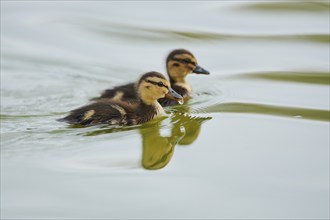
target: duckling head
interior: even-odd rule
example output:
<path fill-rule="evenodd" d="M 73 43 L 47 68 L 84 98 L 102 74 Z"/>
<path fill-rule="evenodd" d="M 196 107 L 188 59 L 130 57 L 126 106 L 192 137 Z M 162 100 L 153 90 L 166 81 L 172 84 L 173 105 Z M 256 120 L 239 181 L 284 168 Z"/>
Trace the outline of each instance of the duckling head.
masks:
<path fill-rule="evenodd" d="M 176 92 L 170 87 L 170 83 L 168 81 L 163 75 L 157 72 L 150 72 L 143 74 L 137 85 L 137 90 L 140 98 L 145 104 L 150 105 L 157 103 L 157 100 L 164 97 L 178 101 L 181 105 L 183 102 L 183 97 Z"/>
<path fill-rule="evenodd" d="M 202 74 L 210 74 L 210 72 L 206 70 L 197 64 L 197 60 L 196 59 L 192 53 L 184 49 L 176 49 L 171 52 L 168 56 L 166 61 L 167 71 L 171 81 L 171 83 L 176 82 L 184 82 L 186 76 L 191 73 Z"/>

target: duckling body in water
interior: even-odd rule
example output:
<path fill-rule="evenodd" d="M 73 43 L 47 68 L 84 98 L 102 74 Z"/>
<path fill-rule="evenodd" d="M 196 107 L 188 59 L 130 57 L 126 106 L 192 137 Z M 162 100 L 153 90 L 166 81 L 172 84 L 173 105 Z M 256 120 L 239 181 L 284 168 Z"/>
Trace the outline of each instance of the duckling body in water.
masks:
<path fill-rule="evenodd" d="M 100 124 L 123 125 L 134 125 L 146 122 L 162 114 L 163 110 L 162 106 L 157 101 L 157 100 L 166 96 L 167 97 L 178 101 L 182 100 L 182 96 L 176 93 L 170 86 L 170 84 L 163 75 L 157 72 L 148 72 L 141 77 L 134 87 L 137 98 L 128 100 L 119 98 L 107 99 L 99 99 L 87 105 L 71 111 L 69 115 L 59 120 L 60 121 L 64 121 L 70 124 L 79 125 L 93 125 Z"/>
<path fill-rule="evenodd" d="M 170 80 L 171 86 L 175 91 L 183 97 L 185 101 L 190 99 L 191 95 L 192 89 L 186 80 L 186 76 L 191 73 L 202 74 L 209 74 L 209 72 L 198 65 L 196 59 L 192 53 L 187 50 L 183 49 L 175 49 L 167 56 L 166 63 L 167 72 Z M 109 89 L 105 90 L 101 96 L 92 100 L 104 99 L 125 100 L 134 100 L 138 98 L 135 88 L 137 84 L 131 83 L 125 85 L 114 87 L 113 89 Z M 177 101 L 166 98 L 162 98 L 157 101 L 163 106 L 167 106 L 171 105 L 176 104 Z"/>

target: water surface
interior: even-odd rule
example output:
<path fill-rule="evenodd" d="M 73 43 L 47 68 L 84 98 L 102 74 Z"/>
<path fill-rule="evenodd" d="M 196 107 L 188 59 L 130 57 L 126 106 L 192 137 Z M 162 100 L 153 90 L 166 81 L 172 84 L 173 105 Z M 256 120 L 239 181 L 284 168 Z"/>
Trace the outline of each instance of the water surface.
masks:
<path fill-rule="evenodd" d="M 92 218 L 118 219 L 122 218 L 249 219 L 329 219 L 329 91 L 329 2 L 197 1 L 161 2 L 73 1 L 69 2 L 55 1 L 1 1 L 1 219 L 31 218 Z M 137 79 L 140 74 L 152 70 L 165 73 L 165 59 L 170 50 L 183 47 L 194 53 L 200 65 L 211 72 L 210 76 L 192 75 L 187 78 L 194 91 L 194 98 L 184 105 L 165 108 L 169 116 L 131 127 L 112 126 L 74 127 L 55 121 L 70 110 L 85 104 L 104 89 Z"/>

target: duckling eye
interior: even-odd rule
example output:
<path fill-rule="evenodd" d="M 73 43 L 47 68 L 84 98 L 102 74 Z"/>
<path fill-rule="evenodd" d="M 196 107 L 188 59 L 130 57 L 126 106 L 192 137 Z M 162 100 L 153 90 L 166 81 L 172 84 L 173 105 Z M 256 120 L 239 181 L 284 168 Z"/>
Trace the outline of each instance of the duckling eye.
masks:
<path fill-rule="evenodd" d="M 183 59 L 183 62 L 188 63 L 190 63 L 190 60 L 188 59 Z"/>
<path fill-rule="evenodd" d="M 161 82 L 159 82 L 156 84 L 160 87 L 164 86 L 165 85 Z"/>

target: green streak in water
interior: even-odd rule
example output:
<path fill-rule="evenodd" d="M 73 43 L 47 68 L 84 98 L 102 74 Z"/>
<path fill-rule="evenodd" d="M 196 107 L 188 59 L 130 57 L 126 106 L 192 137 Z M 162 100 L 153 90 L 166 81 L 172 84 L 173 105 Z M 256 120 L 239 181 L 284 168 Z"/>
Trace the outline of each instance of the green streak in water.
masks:
<path fill-rule="evenodd" d="M 328 34 L 308 34 L 286 35 L 242 35 L 220 34 L 216 33 L 198 32 L 176 31 L 172 31 L 171 33 L 176 36 L 179 37 L 183 37 L 187 39 L 191 39 L 212 40 L 262 40 L 285 41 L 294 41 L 298 40 L 303 41 L 308 41 L 320 43 L 330 43 L 330 35 Z"/>
<path fill-rule="evenodd" d="M 251 4 L 243 6 L 240 8 L 256 10 L 271 11 L 293 11 L 312 12 L 329 12 L 329 6 L 330 8 L 329 2 L 325 1 L 309 1 L 311 2 L 305 1 L 298 1 L 294 2 L 290 1 L 286 2 L 284 1 L 280 1 L 282 2 L 267 2 L 269 3 L 264 2 Z"/>
<path fill-rule="evenodd" d="M 205 111 L 211 113 L 217 112 L 232 113 L 258 114 L 267 115 L 286 117 L 294 118 L 295 117 L 299 117 L 303 119 L 311 120 L 324 121 L 330 121 L 330 111 L 326 110 L 312 109 L 299 108 L 291 107 L 287 107 L 267 105 L 248 103 L 219 103 L 221 104 L 214 105 L 206 108 Z"/>
<path fill-rule="evenodd" d="M 301 35 L 300 37 L 302 40 L 311 41 L 322 43 L 330 43 L 330 35 L 328 34 L 314 34 L 312 35 Z"/>
<path fill-rule="evenodd" d="M 133 40 L 164 42 L 173 42 L 173 40 L 185 41 L 190 40 L 213 40 L 254 40 L 289 41 L 306 41 L 318 43 L 323 43 L 330 44 L 330 34 L 307 34 L 285 35 L 236 35 L 230 34 L 209 32 L 193 31 L 169 30 L 160 29 L 126 25 L 127 24 L 107 23 L 98 23 L 98 25 L 90 27 L 86 27 L 94 33 L 98 33 L 106 37 L 112 38 L 115 36 L 121 39 L 124 38 L 127 40 Z"/>
<path fill-rule="evenodd" d="M 279 81 L 291 82 L 300 83 L 317 84 L 324 85 L 330 85 L 330 74 L 327 72 L 262 72 L 258 73 L 253 73 L 239 74 L 232 77 L 235 78 L 256 79 L 262 79 L 266 80 Z"/>

